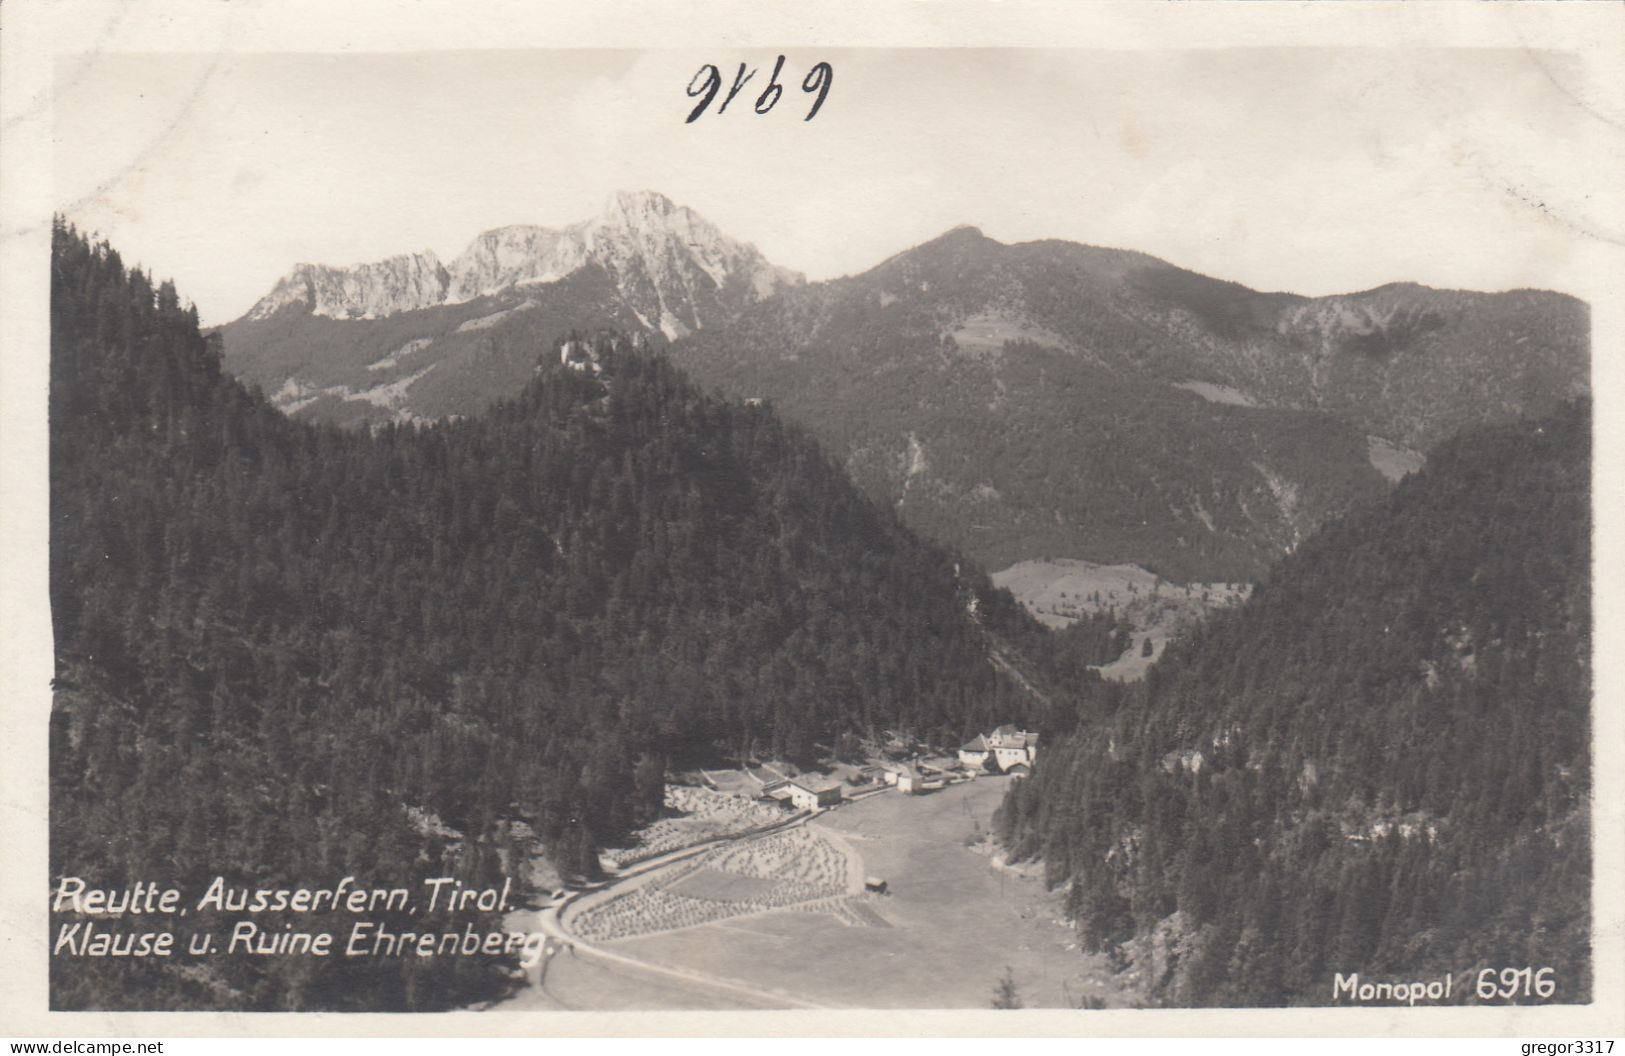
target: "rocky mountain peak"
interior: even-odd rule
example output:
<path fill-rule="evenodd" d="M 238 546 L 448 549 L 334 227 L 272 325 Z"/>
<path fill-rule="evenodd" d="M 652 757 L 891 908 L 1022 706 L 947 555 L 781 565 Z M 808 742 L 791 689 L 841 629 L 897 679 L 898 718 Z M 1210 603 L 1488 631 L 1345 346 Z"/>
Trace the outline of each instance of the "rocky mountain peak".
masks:
<path fill-rule="evenodd" d="M 447 270 L 431 249 L 419 253 L 398 255 L 379 261 L 346 267 L 300 263 L 248 312 L 248 319 L 264 319 L 289 305 L 304 304 L 312 314 L 334 318 L 375 318 L 434 305 L 444 300 L 449 278 Z"/>
<path fill-rule="evenodd" d="M 744 307 L 804 281 L 802 275 L 770 264 L 753 245 L 732 239 L 700 215 L 655 191 L 620 191 L 611 195 L 597 217 L 561 229 L 519 224 L 484 231 L 446 267 L 430 252 L 345 268 L 300 264 L 248 313 L 248 320 L 263 319 L 291 305 L 305 305 L 312 314 L 340 318 L 372 318 L 439 304 L 455 304 L 533 284 L 555 282 L 590 264 L 600 266 L 613 278 L 627 306 L 649 327 L 674 338 L 728 318 Z"/>
<path fill-rule="evenodd" d="M 686 207 L 679 206 L 663 194 L 652 190 L 634 191 L 621 190 L 610 194 L 600 215 L 602 219 L 629 217 L 665 216 L 675 212 L 690 213 Z"/>
<path fill-rule="evenodd" d="M 482 232 L 449 266 L 450 280 L 446 301 L 456 303 L 499 292 L 525 283 L 555 281 L 569 272 L 560 269 L 555 256 L 562 235 L 559 231 L 534 225 L 511 225 Z"/>

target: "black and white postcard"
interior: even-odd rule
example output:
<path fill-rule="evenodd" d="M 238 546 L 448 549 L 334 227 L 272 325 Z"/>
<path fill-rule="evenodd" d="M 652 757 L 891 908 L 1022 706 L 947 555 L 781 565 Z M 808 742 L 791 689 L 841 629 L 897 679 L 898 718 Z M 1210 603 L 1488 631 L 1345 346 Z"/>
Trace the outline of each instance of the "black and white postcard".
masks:
<path fill-rule="evenodd" d="M 818 29 L 813 6 L 126 3 L 5 6 L 6 981 L 25 1020 L 53 1030 L 159 1011 L 175 1033 L 240 1030 L 218 1013 L 282 1013 L 254 1029 L 299 1032 L 305 1013 L 403 1013 L 392 1030 L 483 1029 L 567 1035 L 623 1013 L 791 1013 L 802 1031 L 1212 1032 L 1619 1033 L 1621 726 L 1604 634 L 1620 588 L 1605 497 L 1619 482 L 1618 302 L 1625 242 L 1625 10 L 1616 5 L 834 5 Z"/>

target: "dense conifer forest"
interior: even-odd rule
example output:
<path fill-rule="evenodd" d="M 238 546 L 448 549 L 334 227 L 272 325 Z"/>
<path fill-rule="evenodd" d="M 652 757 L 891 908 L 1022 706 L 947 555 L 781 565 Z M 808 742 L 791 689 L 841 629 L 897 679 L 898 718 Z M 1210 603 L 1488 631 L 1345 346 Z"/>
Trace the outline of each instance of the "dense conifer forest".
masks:
<path fill-rule="evenodd" d="M 1425 470 L 1400 484 L 1388 501 L 1335 522 L 1281 563 L 1242 608 L 1216 617 L 1166 654 L 1137 691 L 1094 698 L 1073 735 L 1048 745 L 1030 781 L 1015 787 L 1000 814 L 1001 836 L 1017 858 L 1043 857 L 1051 883 L 1063 885 L 1085 949 L 1136 969 L 1148 1001 L 1179 1006 L 1332 1004 L 1334 974 L 1359 972 L 1364 979 L 1437 979 L 1454 972 L 1454 997 L 1472 1001 L 1479 969 L 1551 967 L 1559 1003 L 1590 1000 L 1590 410 L 1583 402 L 1547 419 L 1465 433 L 1435 450 Z"/>
<path fill-rule="evenodd" d="M 220 370 L 220 350 L 177 294 L 59 221 L 51 266 L 51 596 L 57 667 L 51 734 L 51 870 L 112 887 L 146 879 L 198 890 L 217 874 L 246 887 L 328 886 L 347 875 L 385 887 L 451 874 L 471 884 L 499 882 L 540 846 L 568 874 L 595 870 L 597 847 L 658 813 L 667 768 L 761 754 L 808 762 L 843 735 L 899 730 L 950 745 L 1000 720 L 1047 724 L 1047 705 L 1000 674 L 989 656 L 1018 661 L 1066 714 L 1087 673 L 979 571 L 908 533 L 891 512 L 872 506 L 810 438 L 763 409 L 703 394 L 663 360 L 606 336 L 593 341 L 599 372 L 569 369 L 543 347 L 533 382 L 485 415 L 432 427 L 390 426 L 363 433 L 290 421 Z M 56 1008 L 427 1009 L 461 1006 L 499 993 L 508 978 L 494 959 L 182 958 L 166 966 L 52 961 Z M 1073 635 L 1105 658 L 1117 632 L 1103 623 Z"/>

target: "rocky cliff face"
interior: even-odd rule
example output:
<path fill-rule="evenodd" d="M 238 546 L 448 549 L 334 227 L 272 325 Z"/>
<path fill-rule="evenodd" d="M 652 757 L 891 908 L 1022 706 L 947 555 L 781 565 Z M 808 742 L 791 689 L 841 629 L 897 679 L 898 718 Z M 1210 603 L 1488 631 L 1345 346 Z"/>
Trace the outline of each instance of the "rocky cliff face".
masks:
<path fill-rule="evenodd" d="M 627 308 L 647 327 L 674 338 L 726 320 L 746 306 L 805 280 L 797 273 L 772 265 L 752 245 L 734 240 L 693 211 L 653 192 L 622 192 L 612 196 L 598 216 L 560 230 L 519 224 L 483 232 L 446 267 L 430 251 L 347 268 L 300 264 L 248 313 L 248 320 L 263 320 L 291 305 L 306 305 L 311 314 L 339 319 L 370 319 L 442 304 L 456 304 L 534 284 L 555 282 L 591 264 L 603 268 L 615 283 Z"/>
<path fill-rule="evenodd" d="M 742 308 L 804 281 L 800 274 L 769 264 L 753 246 L 730 239 L 704 218 L 656 193 L 624 194 L 613 195 L 599 218 L 567 229 L 559 247 L 562 259 L 598 263 L 615 278 L 631 308 L 650 326 L 672 338 L 728 320 Z"/>
<path fill-rule="evenodd" d="M 462 302 L 528 283 L 554 281 L 575 268 L 559 271 L 556 251 L 562 236 L 557 230 L 531 225 L 514 225 L 484 232 L 474 239 L 467 249 L 451 262 L 450 270 L 452 277 L 447 296 L 449 302 Z"/>
<path fill-rule="evenodd" d="M 445 299 L 450 275 L 432 250 L 346 268 L 301 263 L 250 310 L 248 319 L 263 319 L 290 305 L 308 305 L 310 313 L 336 319 L 358 318 L 371 319 L 439 304 Z"/>

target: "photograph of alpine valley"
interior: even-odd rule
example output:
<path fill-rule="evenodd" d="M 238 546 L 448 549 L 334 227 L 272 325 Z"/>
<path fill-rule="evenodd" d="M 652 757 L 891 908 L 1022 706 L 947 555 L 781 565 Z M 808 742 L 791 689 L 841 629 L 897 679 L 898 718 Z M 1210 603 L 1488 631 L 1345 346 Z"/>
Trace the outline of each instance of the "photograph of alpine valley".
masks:
<path fill-rule="evenodd" d="M 1525 205 L 1438 142 L 1506 126 L 1558 140 L 1569 126 L 1550 75 L 1504 53 L 1376 62 L 1326 54 L 860 53 L 790 49 L 742 54 L 238 56 L 211 64 L 132 54 L 60 73 L 57 212 L 50 244 L 50 610 L 56 660 L 50 726 L 49 994 L 56 1010 L 348 1011 L 1376 1007 L 1591 1003 L 1591 320 Z M 1174 84 L 1182 103 L 1136 93 L 1136 77 Z"/>

